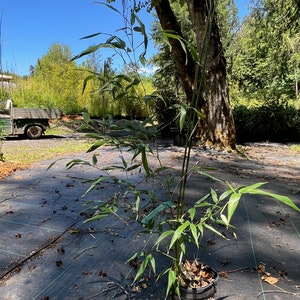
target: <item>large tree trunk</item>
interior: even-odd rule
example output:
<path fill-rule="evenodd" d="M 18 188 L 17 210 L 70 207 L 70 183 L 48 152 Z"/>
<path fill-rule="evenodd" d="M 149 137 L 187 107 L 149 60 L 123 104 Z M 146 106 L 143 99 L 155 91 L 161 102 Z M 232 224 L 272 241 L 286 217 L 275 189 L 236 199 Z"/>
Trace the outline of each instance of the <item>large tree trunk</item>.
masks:
<path fill-rule="evenodd" d="M 178 40 L 174 38 L 170 38 L 169 42 L 171 46 L 171 51 L 173 55 L 183 87 L 187 97 L 187 101 L 191 101 L 194 93 L 195 62 L 193 60 L 191 54 L 183 49 L 182 45 Z M 170 4 L 168 0 L 154 0 L 154 6 L 163 30 L 173 32 L 182 37 L 181 28 L 176 17 L 171 8 Z"/>
<path fill-rule="evenodd" d="M 219 34 L 219 30 L 214 12 L 214 0 L 186 0 L 197 41 L 197 50 L 199 55 L 202 74 L 205 74 L 204 83 L 201 88 L 203 97 L 199 103 L 200 107 L 205 113 L 206 118 L 201 123 L 199 130 L 202 138 L 208 146 L 231 149 L 235 149 L 236 144 L 234 123 L 229 101 L 228 87 L 226 69 L 226 63 Z M 195 73 L 195 65 L 190 54 L 187 55 L 182 46 L 175 38 L 168 39 L 172 48 L 171 50 L 174 56 L 188 101 L 192 96 L 195 91 L 194 83 Z M 161 24 L 163 30 L 172 30 L 182 36 L 181 30 L 178 22 L 171 8 L 168 0 L 154 1 L 154 6 Z M 185 62 L 187 57 L 188 63 Z"/>

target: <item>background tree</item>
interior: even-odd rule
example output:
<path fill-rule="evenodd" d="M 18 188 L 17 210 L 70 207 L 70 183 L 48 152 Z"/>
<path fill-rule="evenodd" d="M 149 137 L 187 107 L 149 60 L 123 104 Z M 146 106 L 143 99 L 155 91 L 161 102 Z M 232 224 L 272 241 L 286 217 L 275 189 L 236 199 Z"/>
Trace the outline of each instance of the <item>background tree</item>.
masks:
<path fill-rule="evenodd" d="M 198 104 L 198 108 L 204 111 L 205 117 L 201 130 L 201 135 L 209 146 L 232 149 L 236 147 L 234 123 L 231 111 L 229 100 L 226 66 L 226 61 L 223 50 L 218 26 L 216 16 L 215 1 L 200 1 L 186 0 L 184 4 L 189 13 L 189 18 L 191 21 L 195 36 L 200 67 L 200 73 L 205 74 L 204 84 L 196 80 L 196 63 L 188 47 L 183 48 L 180 40 L 170 37 L 169 42 L 171 46 L 171 51 L 173 55 L 185 94 L 188 102 L 192 100 L 196 91 L 201 91 L 200 99 Z M 178 19 L 172 9 L 169 1 L 154 1 L 153 4 L 163 30 L 174 33 L 186 41 Z"/>
<path fill-rule="evenodd" d="M 77 66 L 74 62 L 70 62 L 72 56 L 70 48 L 64 45 L 53 44 L 48 51 L 48 53 L 40 59 L 35 67 L 33 74 L 33 78 L 48 85 L 49 90 L 52 95 L 52 99 L 48 99 L 48 100 L 52 106 L 59 107 L 64 111 L 70 113 L 74 113 L 78 111 L 80 107 L 85 106 L 81 98 L 78 96 L 81 95 L 81 81 L 83 77 L 77 70 Z"/>
<path fill-rule="evenodd" d="M 66 114 L 77 113 L 85 108 L 86 104 L 86 96 L 82 94 L 82 86 L 83 78 L 87 75 L 77 71 L 77 66 L 74 62 L 70 62 L 71 56 L 71 51 L 67 45 L 53 44 L 45 55 L 38 60 L 36 65 L 32 69 L 32 75 L 28 77 L 14 79 L 17 83 L 16 87 L 13 91 L 12 96 L 15 105 L 21 107 L 41 107 L 50 108 L 54 107 L 59 108 Z"/>
<path fill-rule="evenodd" d="M 170 124 L 174 127 L 174 120 L 177 112 L 166 108 L 173 105 L 173 104 L 182 102 L 185 98 L 183 91 L 180 85 L 180 79 L 176 70 L 175 62 L 171 55 L 170 46 L 158 22 L 155 22 L 152 31 L 153 38 L 158 49 L 158 53 L 153 57 L 153 61 L 157 68 L 157 70 L 154 75 L 154 83 L 157 89 L 158 94 L 162 95 L 163 101 L 159 98 L 155 103 L 155 107 L 158 118 L 161 123 Z M 228 51 L 230 45 L 234 38 L 234 32 L 238 26 L 237 9 L 233 0 L 223 0 L 218 2 L 217 9 L 218 17 L 218 21 L 220 25 L 221 31 L 220 31 L 222 43 L 226 46 L 225 50 L 226 57 L 231 63 L 233 54 Z M 180 23 L 183 34 L 188 43 L 196 47 L 196 36 L 189 16 L 189 12 L 186 6 L 179 3 L 181 2 L 171 1 L 171 7 Z"/>
<path fill-rule="evenodd" d="M 238 91 L 246 97 L 249 102 L 255 99 L 262 103 L 279 98 L 285 95 L 290 98 L 293 98 L 295 94 L 293 81 L 294 75 L 294 69 L 290 65 L 291 56 L 290 47 L 286 40 L 294 41 L 299 33 L 299 0 L 280 1 L 270 0 L 262 0 L 253 8 L 251 13 L 237 33 L 235 42 L 231 50 L 235 55 L 233 56 L 232 85 L 238 87 Z"/>
<path fill-rule="evenodd" d="M 299 109 L 299 82 L 298 84 L 299 78 L 298 80 L 299 76 L 300 56 L 300 33 L 296 33 L 298 34 L 293 37 L 293 39 L 287 36 L 286 37 L 287 42 L 290 50 L 290 59 L 291 67 L 294 71 L 295 93 L 296 105 L 296 109 Z"/>

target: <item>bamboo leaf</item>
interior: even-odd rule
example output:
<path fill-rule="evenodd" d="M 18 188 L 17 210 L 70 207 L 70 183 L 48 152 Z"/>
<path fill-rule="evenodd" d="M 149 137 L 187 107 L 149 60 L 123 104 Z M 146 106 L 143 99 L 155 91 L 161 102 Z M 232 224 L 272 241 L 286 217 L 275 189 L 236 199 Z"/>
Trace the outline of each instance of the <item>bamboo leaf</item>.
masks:
<path fill-rule="evenodd" d="M 174 230 L 167 230 L 163 232 L 158 238 L 155 243 L 155 246 L 159 246 L 159 245 L 161 242 L 163 240 L 169 236 L 174 234 Z"/>
<path fill-rule="evenodd" d="M 204 223 L 203 226 L 216 234 L 221 237 L 227 240 L 229 239 L 227 238 L 220 232 L 210 225 L 206 223 Z"/>
<path fill-rule="evenodd" d="M 136 165 L 133 165 L 128 168 L 127 167 L 127 171 L 131 171 L 140 167 L 142 165 L 138 164 L 134 164 Z"/>
<path fill-rule="evenodd" d="M 289 197 L 282 195 L 265 191 L 261 190 L 248 190 L 247 192 L 248 194 L 263 195 L 268 196 L 277 200 L 288 206 L 297 211 L 300 212 L 300 208 L 296 206 L 296 205 Z"/>
<path fill-rule="evenodd" d="M 154 170 L 155 173 L 159 173 L 170 169 L 170 167 L 165 166 L 161 166 L 163 167 L 160 167 Z"/>
<path fill-rule="evenodd" d="M 134 78 L 130 84 L 125 87 L 126 91 L 127 90 L 134 86 L 139 84 L 140 82 L 141 81 L 137 78 Z"/>
<path fill-rule="evenodd" d="M 150 175 L 150 169 L 148 163 L 148 161 L 145 148 L 143 148 L 141 152 L 142 156 L 142 161 L 143 167 L 146 173 L 146 176 L 149 177 L 150 177 L 151 173 Z"/>
<path fill-rule="evenodd" d="M 192 223 L 190 223 L 190 229 L 195 243 L 197 247 L 199 247 L 198 234 L 197 227 Z"/>
<path fill-rule="evenodd" d="M 74 166 L 79 165 L 84 165 L 91 166 L 91 164 L 87 161 L 86 161 L 79 159 L 76 159 L 72 160 L 66 164 L 66 168 L 69 169 L 70 169 Z"/>
<path fill-rule="evenodd" d="M 71 60 L 72 61 L 76 60 L 82 57 L 90 54 L 95 52 L 102 47 L 104 47 L 104 44 L 101 43 L 101 44 L 96 45 L 88 47 L 87 49 L 83 51 L 79 54 L 73 57 Z"/>
<path fill-rule="evenodd" d="M 178 294 L 180 293 L 178 288 L 177 285 L 177 277 L 175 272 L 170 267 L 168 274 L 168 284 L 166 292 L 166 300 L 168 296 L 169 295 L 171 290 L 173 286 L 176 286 L 175 292 Z"/>
<path fill-rule="evenodd" d="M 97 133 L 89 133 L 85 134 L 85 137 L 89 138 L 98 139 L 103 139 L 103 136 Z"/>
<path fill-rule="evenodd" d="M 221 202 L 223 200 L 233 193 L 234 192 L 230 189 L 226 191 L 221 194 L 219 198 Z"/>
<path fill-rule="evenodd" d="M 83 82 L 82 94 L 84 94 L 86 87 L 90 79 L 91 81 L 94 77 L 95 79 L 95 75 L 90 75 L 86 77 Z"/>
<path fill-rule="evenodd" d="M 157 216 L 157 215 L 163 211 L 168 208 L 170 208 L 174 205 L 173 204 L 171 201 L 167 201 L 162 203 L 153 210 L 141 221 L 143 223 L 141 224 L 146 224 L 151 220 Z"/>
<path fill-rule="evenodd" d="M 241 194 L 248 193 L 249 193 L 249 191 L 257 190 L 258 189 L 262 186 L 266 184 L 268 182 L 258 182 L 260 183 L 256 183 L 248 186 L 242 187 L 239 189 L 239 191 Z"/>
<path fill-rule="evenodd" d="M 215 190 L 213 189 L 211 189 L 211 195 L 212 199 L 216 204 L 218 201 L 218 196 Z"/>
<path fill-rule="evenodd" d="M 152 256 L 154 255 L 151 255 L 150 260 L 150 262 L 153 272 L 156 273 L 156 262 L 154 257 Z"/>
<path fill-rule="evenodd" d="M 107 177 L 100 175 L 97 179 L 93 181 L 93 182 L 89 188 L 88 187 L 87 191 L 81 196 L 84 197 L 95 188 L 96 188 L 99 183 L 108 179 Z"/>
<path fill-rule="evenodd" d="M 182 234 L 186 228 L 190 225 L 190 222 L 187 221 L 185 222 L 176 229 L 172 237 L 171 241 L 169 245 L 169 250 L 173 247 L 174 243 L 181 238 Z"/>
<path fill-rule="evenodd" d="M 195 202 L 195 205 L 198 205 L 204 202 L 210 195 L 210 193 L 207 194 Z"/>
<path fill-rule="evenodd" d="M 97 2 L 99 1 L 93 3 L 104 5 L 108 7 L 109 9 L 113 10 L 118 13 L 121 14 L 115 7 L 105 2 Z"/>
<path fill-rule="evenodd" d="M 193 207 L 189 209 L 188 212 L 188 213 L 190 217 L 190 218 L 192 222 L 195 216 L 196 210 L 196 209 L 197 208 Z"/>
<path fill-rule="evenodd" d="M 94 216 L 84 221 L 83 223 L 85 223 L 93 221 L 99 220 L 108 216 L 112 214 L 113 212 L 110 207 L 105 207 L 101 208 L 101 211 Z"/>
<path fill-rule="evenodd" d="M 134 29 L 133 30 L 136 32 L 137 32 L 141 33 L 142 31 L 140 27 L 136 26 L 132 28 Z"/>
<path fill-rule="evenodd" d="M 185 107 L 182 105 L 180 108 L 180 117 L 179 124 L 180 130 L 181 132 L 184 127 L 186 116 L 187 112 Z"/>
<path fill-rule="evenodd" d="M 151 266 L 153 266 L 154 264 L 154 268 L 155 270 L 155 262 L 153 262 L 154 258 L 153 258 L 152 254 L 148 254 L 144 259 L 141 264 L 139 269 L 134 279 L 134 283 L 135 282 L 142 276 L 146 269 L 150 261 Z"/>
<path fill-rule="evenodd" d="M 135 211 L 137 214 L 140 208 L 140 204 L 141 200 L 140 197 L 140 193 L 138 191 L 134 191 L 133 193 L 135 198 Z"/>
<path fill-rule="evenodd" d="M 223 214 L 220 215 L 222 221 L 223 221 L 226 227 L 228 228 L 230 224 L 229 223 L 227 217 Z"/>
<path fill-rule="evenodd" d="M 228 223 L 230 223 L 232 217 L 239 203 L 240 197 L 241 199 L 241 195 L 242 194 L 234 192 L 230 197 L 228 201 L 227 211 L 227 215 Z"/>
<path fill-rule="evenodd" d="M 96 155 L 95 153 L 92 157 L 92 164 L 95 165 L 97 164 L 98 160 Z"/>
<path fill-rule="evenodd" d="M 84 37 L 80 38 L 80 40 L 92 38 L 102 34 L 101 32 L 97 32 L 99 33 L 95 33 Z"/>
<path fill-rule="evenodd" d="M 92 145 L 87 151 L 88 153 L 93 151 L 102 146 L 107 144 L 107 140 L 106 139 L 103 139 L 99 140 Z"/>
<path fill-rule="evenodd" d="M 135 22 L 135 18 L 136 16 L 134 12 L 132 11 L 131 15 L 130 16 L 130 25 L 133 26 Z"/>
<path fill-rule="evenodd" d="M 199 119 L 205 119 L 205 114 L 201 113 L 198 109 L 194 108 L 192 108 L 196 114 Z"/>
<path fill-rule="evenodd" d="M 121 158 L 123 166 L 124 166 L 124 169 L 127 169 L 128 164 L 127 163 L 123 156 L 123 155 L 119 158 Z"/>

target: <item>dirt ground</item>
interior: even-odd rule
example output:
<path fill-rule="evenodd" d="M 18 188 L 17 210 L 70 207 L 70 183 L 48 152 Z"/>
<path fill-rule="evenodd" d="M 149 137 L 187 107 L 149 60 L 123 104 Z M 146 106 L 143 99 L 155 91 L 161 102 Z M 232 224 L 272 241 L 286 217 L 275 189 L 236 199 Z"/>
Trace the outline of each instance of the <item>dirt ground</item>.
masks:
<path fill-rule="evenodd" d="M 7 176 L 11 174 L 17 170 L 27 168 L 24 165 L 12 162 L 8 162 L 6 161 L 4 162 L 0 162 L 0 178 L 5 178 Z"/>

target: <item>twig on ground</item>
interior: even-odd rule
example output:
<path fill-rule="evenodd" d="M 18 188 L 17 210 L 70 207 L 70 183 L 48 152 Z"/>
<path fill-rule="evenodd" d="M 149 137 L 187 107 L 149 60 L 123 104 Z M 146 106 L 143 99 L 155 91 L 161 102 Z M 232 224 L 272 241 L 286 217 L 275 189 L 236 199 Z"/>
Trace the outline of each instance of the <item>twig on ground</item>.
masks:
<path fill-rule="evenodd" d="M 27 261 L 31 259 L 41 252 L 57 242 L 67 231 L 81 221 L 80 219 L 78 220 L 77 220 L 66 229 L 53 239 L 52 239 L 47 243 L 37 250 L 32 252 L 31 253 L 31 254 L 26 257 L 15 265 L 14 265 L 5 272 L 5 273 L 1 275 L 0 280 L 10 275 L 13 271 L 18 270 L 20 270 L 23 264 Z"/>
<path fill-rule="evenodd" d="M 266 290 L 259 293 L 257 297 L 258 297 L 264 294 L 271 293 L 280 293 L 289 294 L 295 296 L 300 295 L 300 293 L 295 293 L 287 291 L 275 285 L 273 285 L 277 288 L 279 289 L 277 290 Z"/>
<path fill-rule="evenodd" d="M 98 245 L 92 245 L 92 246 L 82 249 L 78 254 L 73 257 L 72 256 L 72 260 L 77 258 L 78 257 L 86 251 L 92 249 L 96 247 L 98 247 Z"/>
<path fill-rule="evenodd" d="M 219 272 L 221 273 L 223 272 L 226 273 L 233 273 L 245 270 L 247 270 L 251 267 L 248 266 L 246 267 L 244 267 L 231 270 L 223 271 Z"/>

